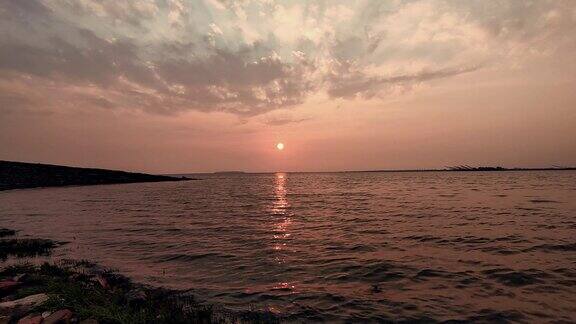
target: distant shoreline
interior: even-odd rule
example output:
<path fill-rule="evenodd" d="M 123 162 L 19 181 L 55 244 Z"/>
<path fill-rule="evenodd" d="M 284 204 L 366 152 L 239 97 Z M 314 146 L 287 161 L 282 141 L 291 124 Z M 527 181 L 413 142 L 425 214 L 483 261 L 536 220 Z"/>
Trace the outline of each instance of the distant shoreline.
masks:
<path fill-rule="evenodd" d="M 431 169 L 395 170 L 373 170 L 351 171 L 335 171 L 338 172 L 494 172 L 517 171 L 561 171 L 576 170 L 576 167 L 567 167 L 565 168 L 511 168 L 489 169 L 435 169 Z"/>
<path fill-rule="evenodd" d="M 560 168 L 512 168 L 490 169 L 465 169 L 461 170 L 445 169 L 407 169 L 389 170 L 385 169 L 379 170 L 354 170 L 332 171 L 267 171 L 261 172 L 239 171 L 230 172 L 226 171 L 204 172 L 173 173 L 167 174 L 174 177 L 194 175 L 239 175 L 262 174 L 289 173 L 293 174 L 308 173 L 398 173 L 421 172 L 495 172 L 518 171 L 575 171 L 576 167 L 564 167 Z"/>
<path fill-rule="evenodd" d="M 89 168 L 82 168 L 47 164 L 4 161 L 0 161 L 0 191 L 18 189 L 49 187 L 76 186 L 111 184 L 120 184 L 150 182 L 180 181 L 194 180 L 186 177 L 175 177 L 160 175 L 155 175 L 112 170 Z"/>
<path fill-rule="evenodd" d="M 273 174 L 278 172 L 219 171 L 208 173 L 185 173 L 165 175 L 159 175 L 93 168 L 83 168 L 48 164 L 5 161 L 0 161 L 0 191 L 19 189 L 24 189 L 48 187 L 78 186 L 112 184 L 118 184 L 196 180 L 186 176 L 197 174 L 225 175 L 225 176 L 257 174 Z M 296 171 L 280 172 L 293 174 L 304 173 L 404 173 L 427 172 L 480 172 L 531 171 L 563 171 L 576 170 L 576 167 L 519 168 L 489 167 L 472 167 L 464 165 L 442 169 L 437 169 L 371 170 L 323 171 Z"/>

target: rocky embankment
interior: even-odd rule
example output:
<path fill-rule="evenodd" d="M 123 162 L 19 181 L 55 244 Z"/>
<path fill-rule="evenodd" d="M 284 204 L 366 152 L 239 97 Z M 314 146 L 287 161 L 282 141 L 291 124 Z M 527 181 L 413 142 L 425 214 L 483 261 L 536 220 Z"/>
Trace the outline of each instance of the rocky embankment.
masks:
<path fill-rule="evenodd" d="M 4 190 L 43 187 L 82 185 L 112 184 L 129 183 L 192 180 L 184 177 L 179 178 L 175 177 L 101 169 L 83 168 L 43 164 L 6 161 L 0 161 L 0 191 Z"/>

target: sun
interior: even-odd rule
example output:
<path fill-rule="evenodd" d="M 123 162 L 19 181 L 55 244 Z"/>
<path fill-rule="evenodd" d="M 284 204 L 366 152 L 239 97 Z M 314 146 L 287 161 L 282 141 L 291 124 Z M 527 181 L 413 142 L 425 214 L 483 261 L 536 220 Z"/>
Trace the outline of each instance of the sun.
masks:
<path fill-rule="evenodd" d="M 278 143 L 276 144 L 276 148 L 281 151 L 283 150 L 285 146 L 284 144 L 280 142 L 281 143 Z"/>

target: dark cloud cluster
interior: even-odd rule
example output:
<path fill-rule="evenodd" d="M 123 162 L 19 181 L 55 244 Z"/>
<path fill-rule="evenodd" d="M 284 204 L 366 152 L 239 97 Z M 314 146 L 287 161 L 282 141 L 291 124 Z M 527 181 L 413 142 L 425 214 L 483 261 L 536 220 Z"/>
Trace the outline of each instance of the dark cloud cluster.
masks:
<path fill-rule="evenodd" d="M 358 97 L 370 98 L 376 95 L 384 87 L 392 85 L 404 85 L 418 83 L 432 80 L 445 78 L 472 72 L 477 70 L 482 66 L 475 66 L 463 68 L 447 68 L 421 72 L 412 74 L 405 74 L 387 77 L 370 76 L 353 67 L 349 62 L 339 62 L 327 77 L 328 89 L 328 93 L 331 97 L 348 99 Z"/>
<path fill-rule="evenodd" d="M 397 9 L 379 0 L 369 3 L 348 22 L 350 28 L 329 25 L 330 21 L 306 14 L 302 20 L 315 22 L 323 34 L 318 38 L 300 35 L 293 44 L 283 44 L 293 32 L 255 24 L 258 28 L 234 27 L 228 36 L 213 22 L 225 16 L 216 9 L 209 9 L 209 2 L 194 2 L 193 10 L 186 10 L 184 2 L 162 0 L 136 1 L 5 0 L 0 2 L 0 98 L 4 107 L 31 106 L 40 95 L 64 96 L 76 105 L 109 109 L 119 108 L 138 109 L 159 113 L 169 113 L 188 110 L 221 111 L 250 116 L 302 103 L 312 92 L 325 91 L 330 98 L 370 98 L 381 94 L 392 85 L 408 86 L 422 82 L 449 77 L 478 70 L 484 62 L 473 55 L 475 48 L 469 44 L 466 32 L 480 40 L 486 35 L 507 44 L 500 46 L 510 51 L 532 50 L 543 42 L 558 44 L 570 42 L 569 31 L 575 27 L 576 6 L 572 0 L 515 1 L 511 0 L 485 1 L 425 0 L 402 3 Z M 235 20 L 247 15 L 272 16 L 271 8 L 280 7 L 267 4 L 267 11 L 248 12 L 254 5 L 247 2 L 220 1 L 220 5 L 235 12 Z M 371 70 L 375 66 L 394 65 L 398 57 L 423 66 L 419 69 L 398 70 L 383 76 Z M 412 32 L 409 27 L 388 24 L 390 14 L 398 19 L 420 30 Z M 235 35 L 254 33 L 259 28 L 260 40 L 244 41 Z M 458 28 L 462 21 L 453 21 L 453 16 L 463 17 L 463 22 L 481 30 Z M 22 88 L 26 77 L 35 80 L 27 95 Z M 10 81 L 18 83 L 20 88 L 10 87 Z M 321 2 L 324 12 L 332 7 Z M 427 15 L 418 22 L 423 11 Z"/>
<path fill-rule="evenodd" d="M 304 78 L 305 72 L 302 67 L 286 64 L 274 55 L 273 51 L 258 43 L 233 50 L 215 49 L 199 57 L 194 57 L 194 44 L 178 42 L 163 42 L 161 50 L 173 49 L 173 53 L 186 55 L 159 55 L 144 57 L 142 48 L 132 39 L 104 40 L 90 30 L 69 26 L 66 35 L 72 42 L 59 35 L 49 35 L 49 46 L 39 46 L 4 35 L 0 39 L 0 78 L 8 79 L 24 75 L 77 86 L 95 87 L 110 92 L 110 99 L 97 95 L 82 102 L 108 108 L 121 107 L 133 107 L 155 112 L 167 113 L 190 109 L 209 111 L 224 111 L 246 115 L 259 114 L 276 108 L 301 103 L 311 86 Z M 51 10 L 34 1 L 26 4 L 15 0 L 10 0 L 2 6 L 2 17 L 11 15 L 11 20 L 19 19 L 21 24 L 30 17 L 40 16 L 47 20 L 53 20 Z M 8 103 L 15 105 L 26 100 L 17 100 L 16 95 L 2 94 Z M 1 91 L 10 91 L 4 87 Z"/>

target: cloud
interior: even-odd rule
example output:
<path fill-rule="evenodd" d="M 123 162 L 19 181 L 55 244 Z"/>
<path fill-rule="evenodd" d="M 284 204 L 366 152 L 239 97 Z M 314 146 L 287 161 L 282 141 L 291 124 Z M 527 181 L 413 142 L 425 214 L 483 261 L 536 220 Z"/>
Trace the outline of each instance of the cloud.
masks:
<path fill-rule="evenodd" d="M 201 60 L 189 60 L 183 59 L 158 62 L 156 70 L 159 76 L 169 84 L 180 86 L 181 91 L 178 96 L 202 109 L 209 110 L 214 109 L 239 113 L 254 114 L 289 105 L 294 105 L 303 101 L 304 96 L 311 88 L 309 81 L 304 78 L 306 74 L 305 68 L 284 63 L 269 50 L 258 44 L 251 46 L 244 47 L 235 52 L 218 50 Z M 258 53 L 265 53 L 259 57 Z"/>
<path fill-rule="evenodd" d="M 34 102 L 28 98 L 24 96 L 17 94 L 5 92 L 0 92 L 0 106 L 4 108 L 9 111 L 13 107 L 28 108 L 33 106 Z"/>
<path fill-rule="evenodd" d="M 193 109 L 207 111 L 223 111 L 248 115 L 256 114 L 280 107 L 301 103 L 310 85 L 303 78 L 302 68 L 283 63 L 268 50 L 257 44 L 241 48 L 237 51 L 217 50 L 204 58 L 186 59 L 159 58 L 155 61 L 144 61 L 138 54 L 137 45 L 128 39 L 117 41 L 106 41 L 87 30 L 78 30 L 77 35 L 81 37 L 84 46 L 75 46 L 60 38 L 52 38 L 52 48 L 40 48 L 16 42 L 0 42 L 0 68 L 3 72 L 3 78 L 21 74 L 84 87 L 96 87 L 109 91 L 110 96 L 119 91 L 125 92 L 122 99 L 116 104 L 106 98 L 106 106 L 139 107 L 148 111 L 165 112 Z M 166 48 L 177 48 L 186 51 L 191 47 L 176 43 L 162 45 Z M 101 106 L 102 99 L 90 101 Z"/>
<path fill-rule="evenodd" d="M 361 72 L 350 69 L 349 65 L 341 65 L 340 69 L 329 76 L 328 79 L 329 86 L 328 93 L 331 97 L 338 98 L 353 98 L 359 96 L 369 98 L 374 96 L 381 91 L 383 87 L 394 85 L 402 85 L 418 83 L 438 79 L 446 78 L 466 73 L 473 72 L 481 68 L 478 66 L 463 68 L 449 68 L 430 71 L 421 71 L 417 73 L 392 76 L 388 77 L 381 77 L 367 76 Z"/>
<path fill-rule="evenodd" d="M 264 120 L 264 124 L 271 126 L 282 126 L 290 124 L 298 124 L 312 119 L 310 118 L 298 118 L 291 116 L 274 116 L 268 118 Z"/>
<path fill-rule="evenodd" d="M 365 98 L 390 95 L 389 88 L 396 86 L 409 88 L 416 84 L 473 72 L 483 67 L 521 65 L 531 57 L 569 55 L 575 47 L 573 33 L 576 28 L 576 2 L 569 0 L 517 1 L 513 0 L 483 1 L 427 0 L 381 2 L 318 1 L 314 3 L 269 1 L 203 1 L 155 0 L 137 1 L 6 0 L 0 3 L 0 80 L 4 81 L 0 95 L 6 104 L 14 107 L 35 105 L 36 101 L 16 100 L 24 93 L 39 97 L 45 95 L 45 107 L 79 106 L 113 109 L 135 109 L 155 113 L 167 114 L 190 110 L 227 112 L 244 116 L 252 116 L 304 103 L 313 94 L 325 92 L 329 98 Z"/>

